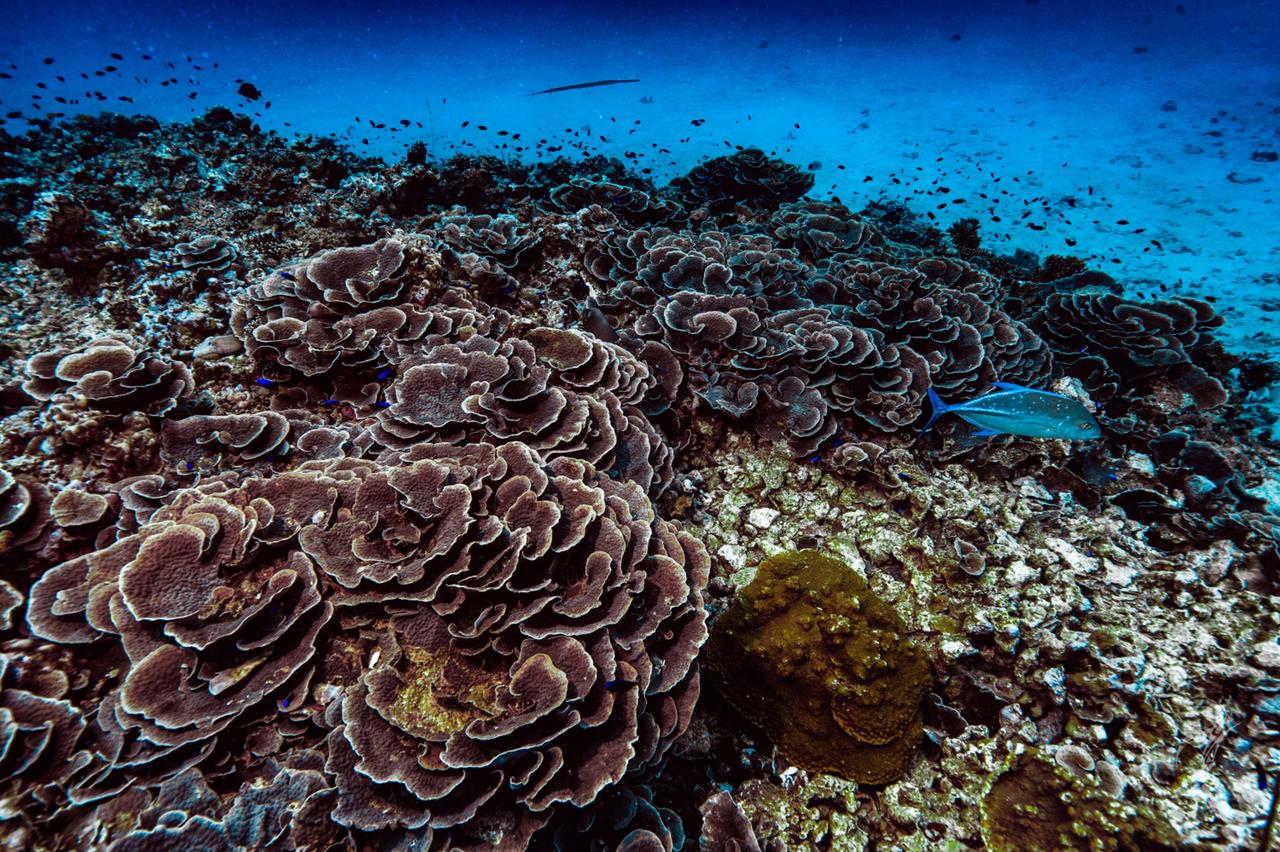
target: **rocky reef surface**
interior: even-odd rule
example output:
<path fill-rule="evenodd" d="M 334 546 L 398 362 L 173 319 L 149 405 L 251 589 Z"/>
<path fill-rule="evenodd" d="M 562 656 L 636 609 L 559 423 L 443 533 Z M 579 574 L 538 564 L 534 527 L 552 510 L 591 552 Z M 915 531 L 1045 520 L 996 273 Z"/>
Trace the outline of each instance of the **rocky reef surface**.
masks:
<path fill-rule="evenodd" d="M 749 148 L 708 161 L 664 187 L 612 159 L 524 164 L 481 157 L 430 162 L 419 145 L 397 164 L 362 158 L 322 138 L 288 142 L 221 108 L 185 125 L 107 114 L 0 137 L 0 585 L 0 831 L 11 848 L 572 850 L 947 849 L 1245 849 L 1261 842 L 1280 764 L 1277 447 L 1265 403 L 1276 365 L 1225 350 L 1215 335 L 1223 321 L 1209 301 L 1137 299 L 1074 257 L 991 254 L 972 219 L 940 232 L 900 206 L 810 199 L 811 174 Z M 1097 442 L 983 438 L 952 417 L 917 441 L 932 389 L 949 402 L 980 396 L 1000 381 L 1054 390 L 1084 402 L 1104 426 Z"/>

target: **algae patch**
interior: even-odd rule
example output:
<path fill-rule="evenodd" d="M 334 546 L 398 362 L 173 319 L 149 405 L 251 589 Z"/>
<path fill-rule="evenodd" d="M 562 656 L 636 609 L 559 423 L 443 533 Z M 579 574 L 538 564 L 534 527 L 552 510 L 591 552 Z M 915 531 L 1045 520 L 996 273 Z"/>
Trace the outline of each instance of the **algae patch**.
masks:
<path fill-rule="evenodd" d="M 499 714 L 496 693 L 502 679 L 448 655 L 410 646 L 405 651 L 412 665 L 388 713 L 390 721 L 407 731 L 439 737 L 462 731 L 475 718 L 491 718 Z"/>
<path fill-rule="evenodd" d="M 799 766 L 869 784 L 887 784 L 899 778 L 922 735 L 920 703 L 931 681 L 922 650 L 907 640 L 904 622 L 889 605 L 868 588 L 864 580 L 844 563 L 811 550 L 776 555 L 761 562 L 755 578 L 741 593 L 739 600 L 718 619 L 705 653 L 729 703 L 769 734 L 785 757 Z"/>

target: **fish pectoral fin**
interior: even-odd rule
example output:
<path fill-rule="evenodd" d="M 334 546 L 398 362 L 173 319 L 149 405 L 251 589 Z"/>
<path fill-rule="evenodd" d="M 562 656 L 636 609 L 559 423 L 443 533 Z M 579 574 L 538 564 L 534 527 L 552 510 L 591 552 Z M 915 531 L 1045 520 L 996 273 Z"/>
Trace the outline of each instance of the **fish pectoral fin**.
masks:
<path fill-rule="evenodd" d="M 990 429 L 981 429 L 970 434 L 971 437 L 989 437 L 998 435 L 1003 433 Z"/>

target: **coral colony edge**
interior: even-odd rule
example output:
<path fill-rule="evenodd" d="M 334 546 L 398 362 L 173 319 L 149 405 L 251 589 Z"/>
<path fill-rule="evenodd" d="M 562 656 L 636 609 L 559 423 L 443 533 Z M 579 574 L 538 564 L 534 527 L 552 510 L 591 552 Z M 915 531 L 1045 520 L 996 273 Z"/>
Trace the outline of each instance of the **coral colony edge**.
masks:
<path fill-rule="evenodd" d="M 0 762 L 6 847 L 45 850 L 416 849 L 420 850 L 1161 849 L 1254 848 L 1267 841 L 1280 697 L 1276 612 L 1280 533 L 1265 472 L 1278 461 L 1260 401 L 1278 373 L 1273 363 L 1228 352 L 1216 336 L 1224 321 L 1207 300 L 1134 297 L 1075 257 L 988 252 L 974 219 L 940 231 L 901 206 L 811 200 L 809 171 L 750 148 L 707 161 L 665 185 L 603 157 L 525 164 L 478 155 L 434 162 L 420 143 L 390 165 L 317 138 L 287 141 L 220 107 L 184 124 L 104 113 L 0 136 L 0 301 L 9 331 L 0 350 Z"/>

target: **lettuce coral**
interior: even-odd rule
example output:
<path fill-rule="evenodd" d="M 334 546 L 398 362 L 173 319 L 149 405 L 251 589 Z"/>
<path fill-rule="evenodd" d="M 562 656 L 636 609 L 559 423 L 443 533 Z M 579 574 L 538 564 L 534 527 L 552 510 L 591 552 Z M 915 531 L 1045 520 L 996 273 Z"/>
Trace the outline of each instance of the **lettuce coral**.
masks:
<path fill-rule="evenodd" d="M 717 620 L 705 653 L 729 703 L 769 734 L 785 757 L 803 768 L 840 775 L 863 784 L 885 784 L 899 778 L 922 735 L 921 702 L 931 679 L 922 651 L 907 638 L 903 621 L 848 565 L 811 550 L 776 555 L 761 562 L 755 580 L 742 591 L 739 599 Z"/>
<path fill-rule="evenodd" d="M 49 570 L 32 588 L 26 619 L 37 637 L 65 644 L 109 642 L 124 674 L 94 715 L 92 739 L 65 773 L 71 798 L 90 802 L 133 784 L 162 781 L 249 736 L 257 751 L 288 763 L 314 751 L 324 759 L 314 780 L 326 797 L 331 833 L 418 830 L 447 848 L 463 848 L 480 828 L 520 849 L 557 808 L 586 806 L 623 776 L 654 764 L 687 725 L 700 688 L 695 658 L 707 635 L 702 600 L 710 560 L 700 542 L 659 518 L 639 484 L 611 478 L 578 458 L 546 459 L 526 444 L 424 444 L 373 459 L 310 461 L 272 477 L 211 478 L 173 495 L 135 531 Z M 260 743 L 248 732 L 265 721 Z M 213 830 L 195 822 L 182 832 Z"/>

